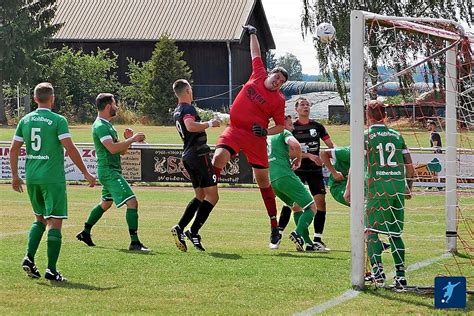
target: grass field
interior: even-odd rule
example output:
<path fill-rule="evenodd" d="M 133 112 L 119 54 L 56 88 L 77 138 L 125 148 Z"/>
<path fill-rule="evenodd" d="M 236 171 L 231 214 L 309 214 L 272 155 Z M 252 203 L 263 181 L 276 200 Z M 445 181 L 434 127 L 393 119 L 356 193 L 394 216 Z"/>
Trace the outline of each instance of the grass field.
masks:
<path fill-rule="evenodd" d="M 2 227 L 0 235 L 1 314 L 36 314 L 40 313 L 93 314 L 127 313 L 180 314 L 269 314 L 287 315 L 305 310 L 339 295 L 350 289 L 350 264 L 349 209 L 339 205 L 328 196 L 328 216 L 325 232 L 325 239 L 332 252 L 325 254 L 298 253 L 286 235 L 278 251 L 268 250 L 269 224 L 259 192 L 253 189 L 221 189 L 220 201 L 201 232 L 207 252 L 200 253 L 191 248 L 187 253 L 180 253 L 174 245 L 170 230 L 180 217 L 184 207 L 193 194 L 190 188 L 149 188 L 133 187 L 140 203 L 140 223 L 139 234 L 143 242 L 154 250 L 148 255 L 131 253 L 126 250 L 129 242 L 123 208 L 108 211 L 92 232 L 96 247 L 90 248 L 75 240 L 75 234 L 80 231 L 90 209 L 99 200 L 100 188 L 91 189 L 84 186 L 68 186 L 69 216 L 63 229 L 63 247 L 57 268 L 71 281 L 63 285 L 52 284 L 43 279 L 30 280 L 21 269 L 20 263 L 25 251 L 28 230 L 33 220 L 27 195 L 13 192 L 8 184 L 0 185 Z M 408 265 L 444 254 L 444 214 L 442 209 L 443 197 L 437 193 L 424 193 L 407 202 L 405 239 Z M 370 288 L 354 299 L 328 310 L 327 314 L 447 314 L 433 308 L 433 297 L 406 293 L 398 293 Z M 431 285 L 436 274 L 447 274 L 446 265 L 455 267 L 453 257 L 407 274 L 410 284 Z M 36 260 L 43 275 L 46 262 L 46 243 L 43 239 Z M 466 275 L 474 276 L 474 269 L 467 258 L 457 257 Z M 391 272 L 392 260 L 390 254 L 384 254 L 386 269 Z M 472 312 L 474 305 L 471 297 L 467 308 Z M 465 202 L 472 205 L 474 198 L 471 194 Z M 291 223 L 286 233 L 295 226 Z M 455 314 L 466 312 L 450 311 Z"/>

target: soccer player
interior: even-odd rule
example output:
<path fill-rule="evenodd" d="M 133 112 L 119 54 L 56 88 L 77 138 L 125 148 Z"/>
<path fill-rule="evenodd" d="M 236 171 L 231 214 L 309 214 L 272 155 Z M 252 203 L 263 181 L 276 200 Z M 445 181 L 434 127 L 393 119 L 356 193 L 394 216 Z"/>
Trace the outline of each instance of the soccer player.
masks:
<path fill-rule="evenodd" d="M 293 125 L 291 116 L 287 116 L 285 120 L 285 130 L 278 134 L 270 136 L 267 140 L 268 147 L 270 178 L 273 190 L 280 199 L 288 205 L 298 205 L 303 211 L 294 212 L 294 220 L 297 225 L 296 230 L 290 233 L 290 239 L 296 244 L 297 250 L 302 251 L 307 249 L 313 252 L 314 248 L 310 237 L 308 228 L 312 221 L 317 209 L 312 196 L 307 190 L 299 178 L 295 175 L 294 170 L 300 167 L 302 156 L 301 147 L 299 143 L 291 133 L 293 129 Z M 277 249 L 280 243 L 281 239 L 276 243 L 270 243 L 270 249 Z M 305 249 L 305 243 L 307 244 Z"/>
<path fill-rule="evenodd" d="M 135 134 L 124 141 L 119 142 L 117 132 L 110 121 L 116 114 L 118 107 L 113 95 L 109 93 L 100 93 L 96 99 L 96 104 L 98 111 L 98 116 L 92 127 L 93 140 L 96 152 L 97 166 L 98 177 L 102 185 L 102 201 L 92 209 L 82 231 L 75 237 L 89 246 L 95 246 L 91 238 L 91 229 L 114 203 L 119 207 L 126 205 L 126 220 L 129 230 L 131 241 L 129 248 L 130 251 L 149 252 L 152 251 L 142 244 L 139 239 L 137 234 L 138 226 L 138 202 L 133 191 L 128 183 L 122 175 L 122 171 L 120 155 L 125 154 L 130 145 L 135 142 L 143 142 L 146 136 L 140 132 Z"/>
<path fill-rule="evenodd" d="M 221 171 L 230 159 L 242 150 L 246 156 L 249 163 L 252 167 L 256 181 L 259 187 L 271 224 L 272 232 L 270 238 L 276 242 L 280 238 L 277 226 L 275 195 L 269 182 L 266 136 L 280 133 L 284 130 L 285 110 L 285 100 L 280 91 L 281 86 L 287 81 L 288 75 L 285 69 L 277 67 L 267 73 L 261 57 L 261 53 L 255 27 L 248 25 L 243 28 L 250 37 L 250 48 L 253 71 L 250 78 L 236 97 L 230 111 L 230 124 L 219 137 L 213 161 L 216 176 L 220 176 Z M 274 120 L 275 126 L 268 128 L 269 118 Z"/>
<path fill-rule="evenodd" d="M 331 173 L 328 184 L 331 194 L 336 201 L 347 206 L 351 205 L 344 199 L 344 194 L 346 189 L 347 179 L 348 174 L 350 169 L 350 147 L 339 147 L 321 151 L 320 156 L 321 160 Z M 333 165 L 331 159 L 335 161 Z"/>
<path fill-rule="evenodd" d="M 369 127 L 365 132 L 366 168 L 366 173 L 365 177 L 367 194 L 365 204 L 365 219 L 367 239 L 367 250 L 372 270 L 372 275 L 366 279 L 382 286 L 386 279 L 383 267 L 381 254 L 384 249 L 378 235 L 383 234 L 388 236 L 390 242 L 392 255 L 395 263 L 396 274 L 394 278 L 394 285 L 399 288 L 407 285 L 405 274 L 405 247 L 401 236 L 403 232 L 404 220 L 404 206 L 405 198 L 410 199 L 414 172 L 411 156 L 403 138 L 397 131 L 389 128 L 385 125 L 386 114 L 384 103 L 372 99 L 367 106 L 366 114 Z M 346 197 L 350 202 L 350 181 L 346 190 Z"/>
<path fill-rule="evenodd" d="M 440 134 L 436 131 L 436 125 L 435 121 L 431 120 L 428 121 L 428 126 L 427 128 L 430 133 L 430 147 L 434 149 L 434 153 L 442 153 L 442 143 Z"/>
<path fill-rule="evenodd" d="M 47 225 L 48 228 L 47 239 L 47 251 L 48 263 L 44 277 L 49 280 L 60 282 L 67 281 L 56 268 L 62 242 L 62 221 L 68 217 L 67 198 L 64 164 L 64 148 L 72 160 L 81 171 L 92 188 L 95 184 L 95 178 L 88 172 L 74 143 L 69 132 L 68 123 L 64 117 L 51 111 L 55 100 L 53 87 L 50 83 L 44 82 L 37 85 L 34 90 L 34 99 L 38 106 L 36 110 L 24 116 L 18 124 L 10 150 L 10 164 L 12 175 L 12 188 L 19 193 L 23 192 L 23 181 L 18 174 L 18 159 L 21 147 L 24 143 L 26 148 L 26 156 L 25 173 L 27 190 L 36 220 L 30 228 L 26 254 L 21 265 L 30 278 L 40 278 L 41 276 L 34 262 L 34 258 Z"/>
<path fill-rule="evenodd" d="M 318 210 L 315 216 L 313 224 L 314 226 L 314 237 L 313 241 L 317 251 L 328 251 L 330 250 L 322 240 L 326 216 L 326 207 L 325 196 L 326 192 L 322 168 L 322 162 L 319 156 L 321 139 L 330 148 L 335 147 L 324 126 L 316 121 L 309 118 L 311 105 L 309 101 L 305 98 L 298 98 L 295 104 L 295 109 L 298 115 L 298 119 L 294 123 L 294 129 L 293 134 L 302 146 L 303 156 L 301 167 L 295 172 L 302 182 L 308 184 L 310 191 L 314 198 Z M 289 220 L 291 209 L 287 206 L 283 206 L 280 216 L 280 230 L 284 229 Z"/>
<path fill-rule="evenodd" d="M 188 81 L 183 79 L 178 79 L 173 84 L 173 89 L 175 94 L 178 99 L 178 104 L 174 111 L 173 116 L 177 130 L 182 139 L 184 144 L 182 157 L 184 166 L 190 175 L 192 184 L 195 191 L 195 196 L 188 204 L 178 224 L 172 227 L 171 231 L 175 239 L 175 243 L 179 250 L 186 252 L 187 248 L 185 240 L 185 236 L 191 241 L 195 248 L 201 251 L 206 251 L 201 243 L 201 237 L 199 233 L 200 228 L 204 225 L 212 210 L 218 201 L 217 176 L 215 175 L 210 156 L 210 149 L 207 143 L 207 136 L 205 131 L 207 128 L 220 126 L 220 120 L 214 119 L 206 122 L 202 122 L 194 106 L 191 104 L 193 100 L 193 93 L 192 88 Z M 195 215 L 195 219 L 191 227 L 183 233 L 183 231 Z"/>

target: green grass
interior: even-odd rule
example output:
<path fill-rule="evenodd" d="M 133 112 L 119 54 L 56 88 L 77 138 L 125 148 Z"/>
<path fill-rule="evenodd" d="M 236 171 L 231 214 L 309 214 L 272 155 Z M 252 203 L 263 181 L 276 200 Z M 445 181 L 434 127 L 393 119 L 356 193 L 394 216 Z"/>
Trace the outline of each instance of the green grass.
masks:
<path fill-rule="evenodd" d="M 63 246 L 57 267 L 71 282 L 61 286 L 52 284 L 43 279 L 33 280 L 26 277 L 20 266 L 25 250 L 28 230 L 33 220 L 27 195 L 13 192 L 8 185 L 0 185 L 2 204 L 0 214 L 2 222 L 0 237 L 1 314 L 37 314 L 41 313 L 94 314 L 126 313 L 135 314 L 270 314 L 287 315 L 307 309 L 342 294 L 350 288 L 350 263 L 349 208 L 338 205 L 329 197 L 325 239 L 332 252 L 325 254 L 297 253 L 286 235 L 294 227 L 291 222 L 279 250 L 268 250 L 269 224 L 258 189 L 224 189 L 220 191 L 220 200 L 201 233 L 207 252 L 200 253 L 191 248 L 187 253 L 178 252 L 169 230 L 178 220 L 193 191 L 188 188 L 150 188 L 134 187 L 140 204 L 140 221 L 139 234 L 143 242 L 155 251 L 148 255 L 130 253 L 126 249 L 129 242 L 123 209 L 110 208 L 92 232 L 97 247 L 89 248 L 74 239 L 75 234 L 80 231 L 91 207 L 98 202 L 100 188 L 91 189 L 84 186 L 68 186 L 69 218 L 63 227 Z M 441 255 L 444 247 L 444 214 L 442 209 L 443 197 L 439 193 L 420 194 L 407 203 L 405 240 L 408 265 Z M 369 313 L 400 314 L 410 313 L 423 314 L 441 313 L 433 308 L 433 297 L 369 289 L 356 298 L 326 312 L 330 314 L 365 314 Z M 457 267 L 453 258 L 407 274 L 409 282 L 421 285 L 432 285 L 434 276 L 447 273 L 445 265 Z M 36 260 L 43 274 L 46 262 L 46 243 L 43 239 Z M 469 260 L 457 257 L 458 262 L 464 265 L 463 275 L 474 275 L 474 270 Z M 390 273 L 392 262 L 390 255 L 384 253 L 386 268 Z M 474 203 L 472 194 L 463 201 L 470 206 Z M 468 307 L 471 311 L 474 305 L 471 300 Z"/>

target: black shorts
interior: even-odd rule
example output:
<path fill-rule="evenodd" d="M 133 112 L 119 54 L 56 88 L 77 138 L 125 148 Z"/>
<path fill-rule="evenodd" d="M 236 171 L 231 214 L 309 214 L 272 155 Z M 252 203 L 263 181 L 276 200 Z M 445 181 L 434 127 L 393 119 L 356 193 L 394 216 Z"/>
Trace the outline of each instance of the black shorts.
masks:
<path fill-rule="evenodd" d="M 194 157 L 190 159 L 183 160 L 184 167 L 189 173 L 193 188 L 204 188 L 213 186 L 217 185 L 217 180 L 211 160 L 210 156 L 211 155 L 207 154 L 202 156 Z"/>
<path fill-rule="evenodd" d="M 294 172 L 300 179 L 303 183 L 304 184 L 308 184 L 310 191 L 313 196 L 320 194 L 326 194 L 326 189 L 325 187 L 324 178 L 322 174 L 305 171 L 298 171 L 298 170 Z"/>

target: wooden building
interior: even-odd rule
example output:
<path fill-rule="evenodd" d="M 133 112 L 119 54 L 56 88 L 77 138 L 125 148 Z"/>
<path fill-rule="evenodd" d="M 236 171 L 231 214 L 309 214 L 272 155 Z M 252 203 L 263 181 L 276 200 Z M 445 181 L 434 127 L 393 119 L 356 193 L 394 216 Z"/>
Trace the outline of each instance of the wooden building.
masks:
<path fill-rule="evenodd" d="M 118 67 L 117 72 L 120 83 L 127 84 L 128 57 L 138 61 L 146 61 L 150 59 L 156 43 L 162 34 L 166 34 L 176 41 L 178 48 L 184 52 L 184 58 L 192 70 L 195 99 L 211 98 L 198 102 L 200 106 L 218 109 L 224 106 L 228 106 L 239 90 L 239 86 L 246 82 L 251 73 L 251 66 L 249 40 L 242 30 L 242 25 L 251 24 L 258 28 L 258 34 L 263 57 L 269 49 L 275 49 L 275 44 L 260 0 L 57 0 L 58 7 L 54 23 L 63 23 L 62 27 L 49 41 L 49 47 L 60 48 L 65 45 L 75 49 L 82 49 L 85 53 L 101 49 L 109 49 L 118 55 Z"/>

